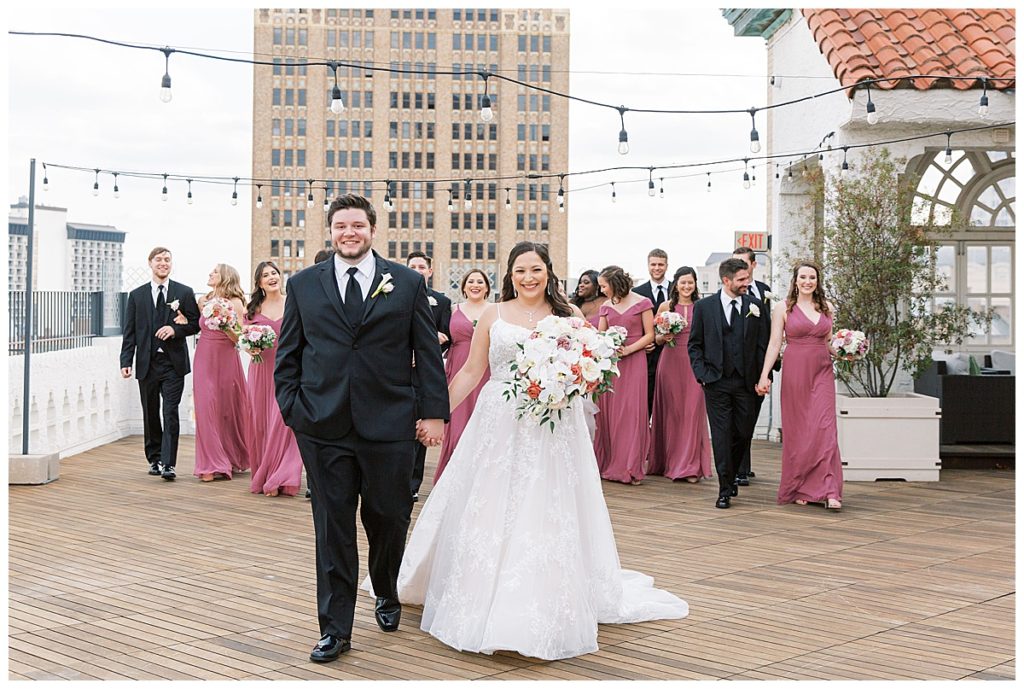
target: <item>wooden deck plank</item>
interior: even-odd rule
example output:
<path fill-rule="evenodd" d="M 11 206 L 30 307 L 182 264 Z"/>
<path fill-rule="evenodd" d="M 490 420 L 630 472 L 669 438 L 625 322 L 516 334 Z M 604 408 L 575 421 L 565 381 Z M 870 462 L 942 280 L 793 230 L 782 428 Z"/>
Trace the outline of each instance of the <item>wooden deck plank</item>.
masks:
<path fill-rule="evenodd" d="M 399 633 L 385 634 L 375 626 L 370 597 L 358 596 L 352 650 L 336 663 L 315 665 L 306 658 L 317 636 L 313 542 L 308 501 L 300 497 L 271 499 L 248 493 L 249 474 L 207 485 L 191 477 L 192 438 L 182 438 L 178 481 L 172 484 L 147 475 L 138 438 L 128 438 L 63 461 L 61 480 L 46 486 L 9 487 L 9 679 L 300 680 L 591 680 L 1015 679 L 1015 496 L 1013 471 L 943 471 L 940 483 L 849 483 L 842 513 L 775 503 L 780 458 L 778 445 L 755 442 L 754 463 L 759 475 L 726 512 L 713 509 L 716 483 L 684 484 L 653 476 L 639 486 L 603 483 L 624 567 L 640 570 L 688 601 L 692 612 L 687 619 L 598 627 L 599 652 L 551 663 L 503 652 L 489 656 L 456 652 L 418 629 L 422 608 L 407 605 Z M 430 451 L 423 496 L 428 495 L 437 450 Z M 367 543 L 361 530 L 357 538 L 364 569 Z"/>

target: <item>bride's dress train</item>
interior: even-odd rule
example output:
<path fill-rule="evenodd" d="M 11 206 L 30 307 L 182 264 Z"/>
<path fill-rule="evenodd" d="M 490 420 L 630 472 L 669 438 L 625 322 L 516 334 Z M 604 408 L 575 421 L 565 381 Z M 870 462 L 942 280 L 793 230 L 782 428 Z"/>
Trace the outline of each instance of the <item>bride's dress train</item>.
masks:
<path fill-rule="evenodd" d="M 423 506 L 404 555 L 398 582 L 400 601 L 423 606 L 421 628 L 455 649 L 486 653 L 504 649 L 543 659 L 566 658 L 597 651 L 597 623 L 622 623 L 686 617 L 688 604 L 669 592 L 653 588 L 653 579 L 637 572 L 621 569 L 597 466 L 581 404 L 563 414 L 554 431 L 530 418 L 518 420 L 503 393 L 516 347 L 531 331 L 498 319 L 491 328 L 490 367 L 492 378 L 482 389 L 474 412 L 443 475 Z"/>

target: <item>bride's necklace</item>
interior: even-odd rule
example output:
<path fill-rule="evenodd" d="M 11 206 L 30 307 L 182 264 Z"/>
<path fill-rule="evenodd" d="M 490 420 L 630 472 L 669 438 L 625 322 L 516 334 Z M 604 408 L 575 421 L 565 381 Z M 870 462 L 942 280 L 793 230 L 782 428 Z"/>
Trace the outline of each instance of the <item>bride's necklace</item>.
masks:
<path fill-rule="evenodd" d="M 535 323 L 535 315 L 542 305 L 539 305 L 532 309 L 527 309 L 521 302 L 518 307 L 523 311 L 531 325 Z"/>

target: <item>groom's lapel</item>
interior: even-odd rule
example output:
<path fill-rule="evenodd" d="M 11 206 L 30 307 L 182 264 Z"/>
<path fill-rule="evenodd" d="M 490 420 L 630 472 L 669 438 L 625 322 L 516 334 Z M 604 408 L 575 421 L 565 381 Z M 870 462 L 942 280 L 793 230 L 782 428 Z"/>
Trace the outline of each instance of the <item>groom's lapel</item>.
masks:
<path fill-rule="evenodd" d="M 721 292 L 720 290 L 714 294 L 713 312 L 716 314 L 714 319 L 717 329 L 716 340 L 724 349 L 724 342 L 726 323 L 724 312 L 721 300 Z"/>
<path fill-rule="evenodd" d="M 332 305 L 342 321 L 344 323 L 354 330 L 358 324 L 351 324 L 348 319 L 343 309 L 335 275 L 333 256 L 319 264 L 319 277 L 327 299 Z"/>
<path fill-rule="evenodd" d="M 368 295 L 364 303 L 364 310 L 361 322 L 365 322 L 376 305 L 376 304 L 384 295 L 383 293 L 373 297 L 381 282 L 384 274 L 392 272 L 389 264 L 374 251 L 375 263 L 375 275 Z"/>

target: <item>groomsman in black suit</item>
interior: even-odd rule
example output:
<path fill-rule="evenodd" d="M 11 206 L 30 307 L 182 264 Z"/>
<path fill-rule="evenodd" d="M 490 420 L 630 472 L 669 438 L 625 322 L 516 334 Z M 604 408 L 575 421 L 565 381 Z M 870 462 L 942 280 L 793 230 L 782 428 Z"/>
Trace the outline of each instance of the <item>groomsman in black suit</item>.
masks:
<path fill-rule="evenodd" d="M 276 398 L 286 424 L 294 430 L 312 492 L 313 525 L 315 530 L 318 615 L 321 638 L 309 655 L 313 662 L 329 662 L 350 649 L 359 574 L 356 521 L 357 505 L 369 544 L 369 574 L 376 597 L 375 618 L 383 632 L 397 631 L 402 613 L 396 585 L 413 507 L 409 488 L 417 441 L 434 446 L 440 445 L 449 411 L 445 372 L 424 282 L 419 274 L 372 251 L 377 214 L 369 200 L 354 194 L 335 198 L 327 214 L 335 256 L 296 273 L 289 281 L 274 374 Z M 413 387 L 413 356 L 422 388 Z"/>
<path fill-rule="evenodd" d="M 770 335 L 763 318 L 764 304 L 748 295 L 750 272 L 745 262 L 734 257 L 722 262 L 718 269 L 723 289 L 698 301 L 693 310 L 688 349 L 695 378 L 703 387 L 710 426 L 713 450 L 719 481 L 717 508 L 730 508 L 730 498 L 739 495 L 735 480 L 745 449 L 749 447 L 757 417 L 755 411 L 756 388 Z"/>
<path fill-rule="evenodd" d="M 428 300 L 430 304 L 434 322 L 442 352 L 446 352 L 450 345 L 450 323 L 452 308 L 451 300 L 442 293 L 433 289 L 429 285 L 432 274 L 432 259 L 423 252 L 415 251 L 406 256 L 407 266 L 422 275 L 427 285 Z M 425 470 L 425 458 L 427 450 L 426 446 L 420 444 L 417 448 L 416 463 L 414 467 L 411 486 L 412 497 L 414 502 L 419 500 L 418 492 L 422 482 Z M 414 385 L 418 382 L 414 368 Z"/>
<path fill-rule="evenodd" d="M 743 260 L 748 266 L 751 276 L 751 280 L 748 291 L 748 295 L 763 302 L 765 307 L 762 311 L 761 317 L 765 321 L 764 326 L 770 333 L 771 323 L 771 293 L 769 285 L 753 278 L 757 266 L 756 253 L 750 247 L 737 247 L 733 252 L 733 257 Z M 736 484 L 740 486 L 747 486 L 752 478 L 756 475 L 751 466 L 751 456 L 750 445 L 748 444 L 737 472 Z M 760 412 L 765 396 L 758 396 L 755 400 L 755 419 L 759 417 Z M 773 370 L 779 370 L 781 365 L 777 362 Z M 773 378 L 770 372 L 769 377 Z"/>
<path fill-rule="evenodd" d="M 174 480 L 179 433 L 179 407 L 184 387 L 184 378 L 191 371 L 186 337 L 199 332 L 199 312 L 193 291 L 190 287 L 169 279 L 172 266 L 171 252 L 163 247 L 156 247 L 148 254 L 152 280 L 129 293 L 123 321 L 123 339 L 120 357 L 121 374 L 123 378 L 131 378 L 133 358 L 143 407 L 144 445 L 150 475 L 160 475 L 166 480 Z M 161 424 L 161 398 L 163 403 Z"/>
<path fill-rule="evenodd" d="M 654 306 L 654 312 L 657 313 L 658 307 L 671 296 L 671 288 L 670 279 L 667 275 L 668 260 L 667 254 L 663 249 L 655 248 L 648 255 L 648 269 L 650 280 L 635 287 L 633 291 L 650 299 Z M 659 358 L 664 345 L 657 345 L 653 344 L 647 346 L 648 374 L 648 416 L 652 413 L 656 378 L 656 371 Z"/>

